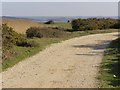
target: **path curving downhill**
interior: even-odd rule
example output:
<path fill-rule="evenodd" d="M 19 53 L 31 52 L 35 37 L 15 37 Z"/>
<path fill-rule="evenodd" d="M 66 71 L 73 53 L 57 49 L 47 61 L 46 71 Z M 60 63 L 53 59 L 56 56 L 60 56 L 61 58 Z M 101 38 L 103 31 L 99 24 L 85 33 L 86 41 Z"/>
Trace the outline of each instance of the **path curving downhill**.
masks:
<path fill-rule="evenodd" d="M 107 34 L 97 34 L 79 37 L 64 41 L 61 43 L 54 44 L 47 48 L 41 52 L 17 64 L 13 67 L 2 73 L 3 77 L 3 88 L 96 88 L 98 87 L 98 83 L 97 79 L 100 63 L 101 63 L 104 50 L 111 40 L 116 39 L 118 33 L 109 33 Z"/>

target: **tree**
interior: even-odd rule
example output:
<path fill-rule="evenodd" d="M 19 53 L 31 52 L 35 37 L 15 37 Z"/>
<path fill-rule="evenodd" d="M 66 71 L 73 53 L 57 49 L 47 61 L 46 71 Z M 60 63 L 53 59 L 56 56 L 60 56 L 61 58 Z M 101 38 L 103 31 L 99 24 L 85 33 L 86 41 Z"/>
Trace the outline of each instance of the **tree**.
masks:
<path fill-rule="evenodd" d="M 50 21 L 45 22 L 45 24 L 54 24 L 54 21 L 52 20 L 48 20 Z"/>

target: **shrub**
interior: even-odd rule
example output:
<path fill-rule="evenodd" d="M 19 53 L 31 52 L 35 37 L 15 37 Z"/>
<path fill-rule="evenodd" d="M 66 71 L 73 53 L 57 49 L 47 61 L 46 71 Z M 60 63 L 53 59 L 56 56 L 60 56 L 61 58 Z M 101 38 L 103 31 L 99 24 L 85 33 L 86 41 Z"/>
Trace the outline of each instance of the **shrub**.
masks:
<path fill-rule="evenodd" d="M 17 41 L 16 45 L 18 46 L 27 47 L 27 40 L 24 40 L 24 39 L 20 41 Z"/>
<path fill-rule="evenodd" d="M 6 24 L 2 24 L 2 56 L 3 60 L 7 59 L 8 58 L 15 53 L 17 52 L 14 50 L 13 49 L 14 46 L 26 46 L 27 40 L 25 36 L 21 34 L 19 34 L 13 30 L 14 29 L 10 27 Z"/>
<path fill-rule="evenodd" d="M 29 28 L 28 29 L 26 32 L 27 37 L 30 38 L 36 37 L 41 38 L 43 37 L 48 38 L 61 37 L 65 36 L 67 33 L 62 30 L 60 30 L 57 28 L 52 29 L 54 28 L 43 28 L 35 27 L 31 27 Z"/>
<path fill-rule="evenodd" d="M 4 48 L 9 49 L 12 47 L 14 46 L 12 45 L 18 45 L 18 43 L 22 42 L 20 43 L 24 42 L 27 42 L 27 40 L 25 36 L 26 35 L 19 34 L 13 30 L 14 29 L 8 26 L 6 25 L 8 24 L 3 24 L 2 27 L 2 40 L 3 38 L 2 43 Z"/>
<path fill-rule="evenodd" d="M 73 31 L 74 30 L 80 31 L 89 30 L 103 29 L 115 28 L 119 28 L 118 25 L 119 27 L 118 22 L 118 20 L 107 18 L 108 19 L 103 18 L 99 19 L 95 18 L 89 18 L 87 19 L 77 19 L 73 20 L 71 24 L 72 24 Z"/>
<path fill-rule="evenodd" d="M 27 45 L 30 47 L 38 47 L 39 45 L 39 43 L 35 42 L 37 41 L 31 40 L 27 42 Z"/>
<path fill-rule="evenodd" d="M 45 22 L 45 24 L 54 24 L 54 21 L 52 20 L 48 20 L 50 21 Z"/>
<path fill-rule="evenodd" d="M 2 24 L 2 58 L 5 59 L 9 58 L 11 54 L 10 50 L 13 46 L 15 42 L 15 38 L 13 38 L 15 32 L 14 32 L 12 28 L 7 26 L 7 24 Z"/>
<path fill-rule="evenodd" d="M 43 36 L 40 31 L 39 28 L 35 27 L 31 27 L 27 29 L 26 34 L 28 38 L 38 37 L 39 38 L 43 37 Z"/>
<path fill-rule="evenodd" d="M 70 23 L 70 20 L 66 21 L 69 23 Z"/>
<path fill-rule="evenodd" d="M 2 46 L 4 49 L 8 49 L 12 48 L 12 47 L 16 42 L 15 37 L 14 37 L 16 33 L 16 32 L 13 31 L 13 28 L 7 26 L 7 24 L 2 24 Z"/>
<path fill-rule="evenodd" d="M 38 47 L 40 45 L 35 41 L 20 41 L 22 42 L 18 42 L 17 45 L 17 46 L 28 47 Z"/>

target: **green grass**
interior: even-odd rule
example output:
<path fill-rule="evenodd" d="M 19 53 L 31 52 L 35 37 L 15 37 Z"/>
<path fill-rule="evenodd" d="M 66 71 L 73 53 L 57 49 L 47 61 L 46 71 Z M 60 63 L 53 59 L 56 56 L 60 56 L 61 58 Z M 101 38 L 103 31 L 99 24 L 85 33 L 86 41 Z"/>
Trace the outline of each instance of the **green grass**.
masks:
<path fill-rule="evenodd" d="M 99 78 L 100 80 L 100 84 L 101 88 L 120 88 L 120 58 L 119 60 L 120 56 L 120 37 L 119 39 L 112 41 L 109 46 L 106 50 L 104 55 L 103 60 L 101 64 L 100 74 Z M 115 75 L 116 77 L 113 76 Z"/>
<path fill-rule="evenodd" d="M 13 50 L 16 52 L 16 53 L 11 56 L 8 60 L 4 60 L 2 64 L 3 64 L 2 67 L 3 71 L 4 70 L 10 67 L 11 67 L 16 64 L 22 60 L 35 54 L 44 49 L 48 46 L 53 43 L 57 43 L 60 42 L 60 39 L 56 38 L 44 38 L 38 39 L 40 38 L 33 38 L 35 39 L 30 39 L 36 41 L 40 44 L 39 45 L 38 47 L 26 47 L 14 46 Z"/>
<path fill-rule="evenodd" d="M 98 30 L 86 31 L 82 31 L 72 32 L 71 35 L 68 36 L 72 38 L 76 37 L 88 35 L 94 34 L 98 34 L 107 33 L 118 32 L 118 29 L 110 29 L 106 30 Z"/>
<path fill-rule="evenodd" d="M 23 60 L 28 57 L 35 55 L 35 54 L 49 46 L 51 44 L 61 42 L 61 41 L 76 37 L 88 35 L 92 34 L 103 33 L 117 32 L 119 30 L 115 29 L 112 29 L 108 30 L 98 30 L 88 31 L 84 31 L 68 32 L 66 31 L 67 34 L 64 34 L 63 37 L 57 38 L 40 38 L 42 39 L 36 38 L 30 40 L 36 41 L 39 45 L 38 47 L 24 47 L 14 46 L 13 50 L 18 53 L 13 54 L 8 60 L 5 60 L 2 62 L 3 66 L 2 64 L 3 71 L 10 67 L 14 66 L 16 64 L 22 60 Z M 46 25 L 49 27 L 57 27 L 64 28 L 66 30 L 71 29 L 71 24 L 66 22 L 57 22 L 54 24 Z"/>
<path fill-rule="evenodd" d="M 66 29 L 72 29 L 71 23 L 63 22 L 56 22 L 53 24 L 43 24 L 44 26 L 51 27 L 56 27 Z"/>

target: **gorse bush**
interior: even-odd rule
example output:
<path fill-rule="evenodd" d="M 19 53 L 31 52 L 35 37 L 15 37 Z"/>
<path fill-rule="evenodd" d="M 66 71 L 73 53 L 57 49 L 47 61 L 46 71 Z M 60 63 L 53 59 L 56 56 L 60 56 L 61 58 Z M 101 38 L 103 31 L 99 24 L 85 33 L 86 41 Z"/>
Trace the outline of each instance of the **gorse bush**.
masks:
<path fill-rule="evenodd" d="M 3 60 L 8 59 L 10 56 L 16 54 L 14 53 L 18 53 L 13 49 L 14 47 L 14 46 L 29 47 L 35 47 L 39 45 L 35 42 L 33 40 L 32 42 L 28 40 L 25 36 L 26 35 L 19 34 L 13 30 L 14 29 L 10 27 L 6 24 L 2 24 L 2 56 Z"/>
<path fill-rule="evenodd" d="M 40 28 L 35 27 L 31 27 L 27 29 L 26 34 L 28 38 L 38 37 L 39 38 L 43 37 L 43 35 L 42 35 L 40 30 L 38 29 Z"/>
<path fill-rule="evenodd" d="M 32 40 L 28 40 L 27 45 L 30 47 L 36 47 L 40 46 L 39 43 L 35 42 L 37 41 Z"/>
<path fill-rule="evenodd" d="M 26 41 L 22 41 L 17 43 L 17 46 L 28 47 L 38 47 L 39 45 L 36 41 L 32 40 L 34 41 L 28 41 L 30 40 Z"/>
<path fill-rule="evenodd" d="M 57 28 L 52 29 L 54 28 L 45 28 L 35 27 L 31 27 L 29 28 L 28 29 L 26 32 L 27 37 L 30 38 L 36 37 L 41 38 L 43 37 L 48 38 L 62 37 L 64 37 L 67 33 L 62 30 L 60 30 Z"/>
<path fill-rule="evenodd" d="M 14 31 L 13 32 L 13 28 L 7 26 L 7 24 L 2 24 L 2 47 L 3 45 L 4 49 L 8 49 L 12 48 L 12 46 L 16 44 L 17 40 L 18 40 L 19 34 Z"/>
<path fill-rule="evenodd" d="M 18 45 L 18 43 L 23 42 L 27 42 L 27 37 L 26 39 L 25 35 L 19 34 L 13 30 L 14 29 L 8 26 L 6 25 L 8 24 L 3 24 L 2 27 L 2 35 L 3 43 L 3 47 L 5 47 L 8 49 L 14 45 Z M 7 48 L 7 47 L 8 47 L 9 48 Z"/>
<path fill-rule="evenodd" d="M 12 53 L 14 53 L 14 51 L 12 49 L 15 44 L 16 46 L 16 40 L 18 35 L 17 34 L 15 31 L 12 30 L 14 29 L 8 26 L 6 25 L 8 24 L 2 24 L 2 58 L 5 59 L 9 58 Z"/>
<path fill-rule="evenodd" d="M 107 18 L 108 19 L 103 18 L 99 19 L 95 18 L 83 19 L 78 18 L 80 19 L 77 19 L 73 20 L 71 24 L 72 24 L 73 31 L 74 30 L 79 31 L 90 30 L 94 30 L 101 29 L 99 30 L 104 29 L 117 28 L 119 28 L 120 27 L 118 23 L 118 20 Z"/>

